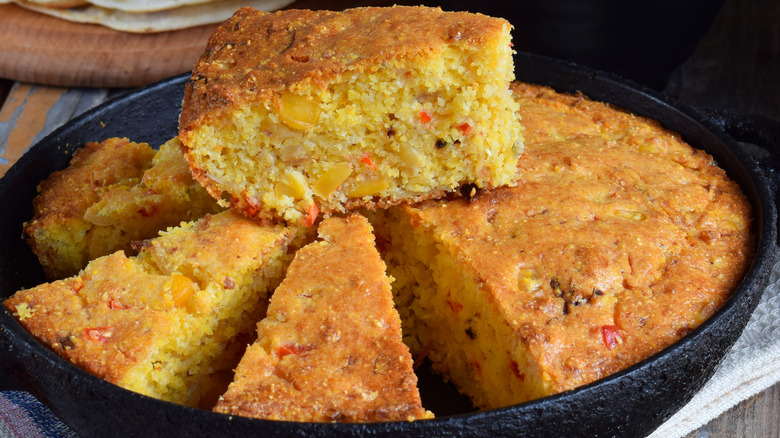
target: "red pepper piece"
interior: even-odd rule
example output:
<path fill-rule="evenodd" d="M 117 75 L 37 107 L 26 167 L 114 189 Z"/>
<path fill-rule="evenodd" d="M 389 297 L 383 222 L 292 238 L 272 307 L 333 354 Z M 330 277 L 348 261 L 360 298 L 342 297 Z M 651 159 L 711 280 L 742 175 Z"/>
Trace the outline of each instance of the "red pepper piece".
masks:
<path fill-rule="evenodd" d="M 610 350 L 622 342 L 620 331 L 618 327 L 613 325 L 606 325 L 601 327 L 602 336 L 605 346 Z"/>
<path fill-rule="evenodd" d="M 314 346 L 309 345 L 307 346 L 302 346 L 295 344 L 289 344 L 277 347 L 274 352 L 276 356 L 280 359 L 288 355 L 293 354 L 297 355 L 314 349 Z"/>
<path fill-rule="evenodd" d="M 84 329 L 84 336 L 88 339 L 92 341 L 104 343 L 111 337 L 112 333 L 112 326 L 106 326 L 104 327 L 88 327 Z"/>
<path fill-rule="evenodd" d="M 242 197 L 247 205 L 244 209 L 245 215 L 252 217 L 256 216 L 259 211 L 258 202 L 255 198 L 247 196 L 246 193 L 242 193 Z"/>
<path fill-rule="evenodd" d="M 463 305 L 460 303 L 456 301 L 446 300 L 446 301 L 450 307 L 453 313 L 458 313 L 463 309 Z"/>
<path fill-rule="evenodd" d="M 423 110 L 418 113 L 418 115 L 421 122 L 421 123 L 426 124 L 430 123 L 431 119 L 432 119 L 431 114 L 426 111 L 427 110 Z"/>
<path fill-rule="evenodd" d="M 125 309 L 129 309 L 129 307 L 122 304 L 112 299 L 108 301 L 108 307 L 113 310 L 117 310 L 117 309 L 121 310 Z"/>
<path fill-rule="evenodd" d="M 378 168 L 370 157 L 368 153 L 364 153 L 362 157 L 361 157 L 359 161 L 365 164 L 370 167 L 373 171 L 377 171 L 379 169 Z"/>
<path fill-rule="evenodd" d="M 459 125 L 458 124 L 457 128 L 461 134 L 461 135 L 466 136 L 472 129 L 471 125 L 468 123 L 463 123 Z"/>
<path fill-rule="evenodd" d="M 525 374 L 520 372 L 520 371 L 518 363 L 514 360 L 510 360 L 510 368 L 514 376 L 522 382 L 525 380 Z"/>
<path fill-rule="evenodd" d="M 307 213 L 304 217 L 302 222 L 304 226 L 308 227 L 313 225 L 319 213 L 319 210 L 315 202 L 312 202 L 309 207 Z"/>

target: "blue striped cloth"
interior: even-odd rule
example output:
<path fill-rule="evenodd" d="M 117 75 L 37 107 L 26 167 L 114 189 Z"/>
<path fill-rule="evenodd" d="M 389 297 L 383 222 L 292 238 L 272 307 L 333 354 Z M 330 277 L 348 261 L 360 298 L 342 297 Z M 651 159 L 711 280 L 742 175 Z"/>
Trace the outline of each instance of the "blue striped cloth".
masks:
<path fill-rule="evenodd" d="M 45 406 L 29 393 L 21 391 L 2 391 L 0 395 L 0 438 L 79 438 L 76 434 L 57 418 Z"/>

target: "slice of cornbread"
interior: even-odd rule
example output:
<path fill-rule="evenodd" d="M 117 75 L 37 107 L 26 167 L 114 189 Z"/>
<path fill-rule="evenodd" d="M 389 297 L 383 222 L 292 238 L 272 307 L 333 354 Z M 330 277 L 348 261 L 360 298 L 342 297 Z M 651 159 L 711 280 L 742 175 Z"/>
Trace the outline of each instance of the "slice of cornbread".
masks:
<path fill-rule="evenodd" d="M 39 186 L 39 194 L 34 200 L 34 217 L 24 225 L 28 242 L 50 280 L 63 278 L 74 275 L 84 268 L 89 260 L 121 250 L 132 254 L 131 242 L 156 236 L 159 231 L 183 221 L 197 219 L 208 213 L 215 213 L 221 209 L 199 184 L 193 180 L 182 157 L 178 139 L 174 138 L 155 151 L 147 144 L 131 142 L 127 139 L 111 138 L 98 143 L 90 142 L 76 152 L 68 168 L 53 174 Z"/>
<path fill-rule="evenodd" d="M 212 404 L 230 380 L 224 377 L 238 361 L 241 351 L 236 347 L 252 340 L 255 323 L 264 314 L 268 293 L 277 285 L 292 257 L 292 247 L 300 244 L 301 230 L 279 226 L 261 226 L 233 212 L 222 212 L 162 232 L 159 238 L 146 241 L 137 257 L 128 257 L 121 251 L 93 260 L 79 275 L 18 292 L 3 303 L 30 333 L 57 353 L 90 373 L 128 389 L 164 400 L 194 406 L 207 402 L 210 395 Z"/>
<path fill-rule="evenodd" d="M 445 12 L 435 8 L 398 6 L 386 8 L 367 7 L 338 11 L 283 10 L 270 14 L 247 8 L 240 10 L 213 34 L 186 87 L 180 123 L 180 135 L 193 176 L 216 198 L 251 217 L 311 224 L 319 212 L 327 214 L 363 207 L 388 206 L 404 201 L 438 197 L 467 183 L 485 188 L 515 184 L 517 160 L 522 150 L 522 131 L 508 86 L 514 76 L 509 22 L 501 19 L 462 12 Z"/>
<path fill-rule="evenodd" d="M 320 239 L 299 250 L 285 278 L 271 299 L 267 318 L 258 324 L 258 341 L 248 348 L 236 371 L 236 379 L 214 409 L 218 412 L 260 418 L 299 421 L 334 422 L 402 421 L 432 417 L 421 405 L 409 349 L 402 343 L 399 315 L 394 309 L 389 279 L 385 275 L 385 266 L 375 248 L 371 227 L 363 216 L 354 215 L 345 219 L 333 217 L 325 220 L 319 226 Z"/>
<path fill-rule="evenodd" d="M 702 151 L 694 149 L 656 123 L 578 96 L 559 95 L 547 88 L 518 84 L 514 87 L 526 129 L 526 149 L 519 163 L 520 183 L 515 187 L 475 193 L 470 200 L 429 201 L 416 206 L 395 207 L 375 223 L 378 239 L 386 240 L 388 272 L 395 277 L 394 290 L 408 340 L 414 351 L 431 358 L 432 364 L 483 409 L 501 407 L 579 387 L 630 366 L 677 341 L 715 312 L 741 280 L 753 254 L 750 205 L 736 184 Z"/>

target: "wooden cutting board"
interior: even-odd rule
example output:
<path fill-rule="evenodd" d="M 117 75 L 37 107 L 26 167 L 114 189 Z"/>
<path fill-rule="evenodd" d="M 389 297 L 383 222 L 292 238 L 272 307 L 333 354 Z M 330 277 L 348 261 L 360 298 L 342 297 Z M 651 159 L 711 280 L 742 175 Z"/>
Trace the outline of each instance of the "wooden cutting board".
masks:
<path fill-rule="evenodd" d="M 134 87 L 153 82 L 190 70 L 205 47 L 208 38 L 218 24 L 201 26 L 177 31 L 151 34 L 135 34 L 116 31 L 99 25 L 75 23 L 33 12 L 13 4 L 0 4 L 0 77 L 24 82 L 67 87 Z M 394 4 L 419 4 L 412 0 L 296 0 L 288 8 L 341 10 L 349 7 L 373 5 L 378 6 L 388 6 Z"/>
<path fill-rule="evenodd" d="M 0 9 L 0 77 L 19 81 L 59 86 L 106 87 L 133 87 L 152 82 L 190 70 L 205 46 L 208 37 L 218 25 L 208 25 L 176 31 L 152 34 L 134 34 L 115 31 L 98 25 L 73 23 L 33 12 L 12 4 L 1 4 Z"/>

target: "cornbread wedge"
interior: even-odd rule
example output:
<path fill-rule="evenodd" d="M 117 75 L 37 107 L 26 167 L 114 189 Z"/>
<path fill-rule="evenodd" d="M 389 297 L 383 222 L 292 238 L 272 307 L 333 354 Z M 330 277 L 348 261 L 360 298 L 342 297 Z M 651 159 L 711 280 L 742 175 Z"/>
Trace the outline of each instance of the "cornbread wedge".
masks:
<path fill-rule="evenodd" d="M 482 408 L 497 408 L 565 391 L 586 384 L 626 368 L 671 345 L 712 315 L 740 282 L 752 258 L 755 240 L 751 230 L 751 206 L 738 187 L 703 151 L 694 149 L 657 123 L 578 96 L 560 95 L 547 88 L 518 84 L 514 87 L 526 129 L 526 150 L 518 165 L 520 181 L 516 187 L 477 192 L 470 200 L 429 201 L 413 206 L 396 207 L 375 220 L 378 239 L 382 239 L 389 274 L 397 278 L 394 287 L 408 343 Z"/>
<path fill-rule="evenodd" d="M 192 406 L 211 406 L 230 380 L 230 372 L 240 358 L 241 346 L 252 339 L 255 323 L 264 313 L 269 292 L 277 285 L 291 259 L 295 245 L 301 245 L 302 229 L 277 226 L 261 226 L 233 212 L 224 212 L 173 228 L 146 242 L 137 257 L 128 257 L 121 251 L 93 260 L 79 275 L 18 292 L 3 303 L 24 328 L 55 352 L 90 373 L 130 390 L 164 400 Z"/>
<path fill-rule="evenodd" d="M 335 217 L 324 220 L 319 227 L 320 240 L 310 244 L 298 251 L 286 277 L 271 299 L 267 318 L 258 324 L 258 341 L 248 348 L 236 371 L 236 378 L 216 406 L 215 411 L 236 415 L 279 420 L 329 422 L 403 421 L 431 417 L 431 413 L 422 408 L 408 348 L 402 342 L 399 316 L 393 307 L 393 299 L 384 264 L 376 251 L 370 225 L 363 216 L 354 215 L 344 219 Z"/>
<path fill-rule="evenodd" d="M 193 180 L 181 154 L 179 141 L 176 137 L 163 145 L 155 152 L 148 144 L 132 142 L 125 138 L 110 138 L 99 143 L 90 142 L 77 151 L 66 169 L 54 173 L 39 185 L 39 194 L 34 200 L 34 217 L 25 224 L 24 231 L 31 249 L 37 255 L 48 278 L 52 280 L 76 275 L 90 260 L 122 250 L 129 255 L 134 253 L 130 242 L 155 237 L 160 230 L 222 210 L 200 185 Z"/>
<path fill-rule="evenodd" d="M 185 92 L 180 123 L 180 135 L 193 175 L 214 197 L 253 218 L 311 224 L 319 213 L 343 212 L 360 207 L 380 207 L 438 197 L 465 184 L 486 188 L 516 184 L 516 163 L 522 151 L 522 132 L 508 84 L 514 77 L 509 23 L 502 19 L 461 12 L 444 12 L 436 8 L 398 6 L 387 8 L 356 8 L 341 12 L 292 10 L 264 13 L 248 8 L 241 9 L 211 36 L 205 52 L 195 66 Z"/>

